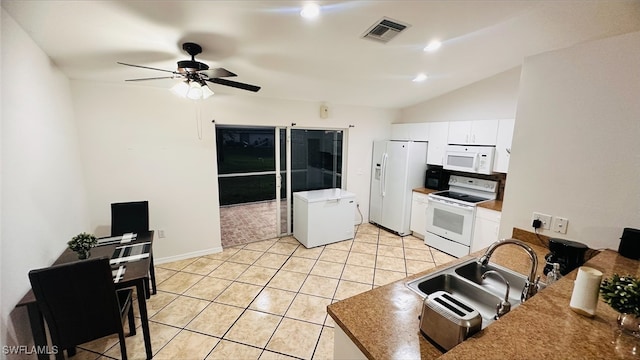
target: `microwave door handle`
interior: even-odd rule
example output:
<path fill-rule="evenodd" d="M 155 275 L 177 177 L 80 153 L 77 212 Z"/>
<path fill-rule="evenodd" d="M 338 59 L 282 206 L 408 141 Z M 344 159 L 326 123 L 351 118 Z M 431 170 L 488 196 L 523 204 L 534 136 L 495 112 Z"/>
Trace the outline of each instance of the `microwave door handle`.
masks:
<path fill-rule="evenodd" d="M 479 159 L 479 153 L 474 153 L 473 166 L 473 171 L 478 171 Z"/>

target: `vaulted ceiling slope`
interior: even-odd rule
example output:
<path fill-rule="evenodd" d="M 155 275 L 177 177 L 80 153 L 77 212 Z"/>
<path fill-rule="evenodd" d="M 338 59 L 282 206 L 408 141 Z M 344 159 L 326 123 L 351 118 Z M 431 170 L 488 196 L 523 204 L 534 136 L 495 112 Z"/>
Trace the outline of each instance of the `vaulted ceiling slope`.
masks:
<path fill-rule="evenodd" d="M 2 0 L 2 6 L 31 36 L 69 78 L 105 82 L 122 82 L 126 79 L 157 76 L 155 71 L 118 65 L 117 61 L 171 70 L 175 70 L 177 61 L 189 58 L 180 48 L 184 41 L 196 42 L 204 48 L 198 59 L 212 67 L 223 67 L 239 75 L 235 80 L 263 86 L 257 94 L 222 86 L 211 86 L 215 92 L 240 96 L 255 96 L 390 108 L 401 108 L 415 104 L 521 65 L 525 57 L 587 41 L 640 30 L 640 0 L 568 1 L 315 1 L 320 7 L 320 17 L 311 20 L 300 17 L 301 1 L 42 1 Z M 364 32 L 384 17 L 410 25 L 387 44 L 361 38 Z M 130 83 L 126 86 L 171 87 L 175 79 Z M 435 39 L 442 41 L 441 49 L 433 53 L 422 51 L 428 42 Z M 411 81 L 420 72 L 429 77 L 423 82 Z"/>

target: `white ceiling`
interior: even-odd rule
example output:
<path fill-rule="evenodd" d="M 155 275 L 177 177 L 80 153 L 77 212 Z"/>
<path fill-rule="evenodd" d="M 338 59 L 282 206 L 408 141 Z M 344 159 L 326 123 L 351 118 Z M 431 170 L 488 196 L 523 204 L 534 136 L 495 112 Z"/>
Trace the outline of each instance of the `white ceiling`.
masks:
<path fill-rule="evenodd" d="M 176 70 L 176 61 L 189 59 L 180 46 L 185 41 L 200 43 L 204 52 L 195 58 L 213 67 L 223 67 L 240 75 L 232 80 L 263 86 L 257 94 L 218 85 L 210 86 L 217 93 L 393 108 L 409 106 L 521 65 L 525 57 L 587 41 L 640 30 L 640 0 L 566 1 L 314 1 L 322 6 L 320 18 L 310 21 L 299 16 L 301 1 L 26 1 L 2 0 L 2 6 L 30 35 L 60 69 L 72 79 L 122 83 L 126 79 L 166 75 L 160 72 L 117 65 L 116 61 L 172 70 Z M 361 39 L 363 32 L 384 16 L 412 25 L 387 44 Z M 176 79 L 128 83 L 127 86 L 159 86 L 169 88 Z M 437 53 L 427 53 L 422 50 L 431 39 L 440 39 L 444 44 Z M 420 72 L 428 74 L 430 79 L 420 84 L 410 81 Z"/>

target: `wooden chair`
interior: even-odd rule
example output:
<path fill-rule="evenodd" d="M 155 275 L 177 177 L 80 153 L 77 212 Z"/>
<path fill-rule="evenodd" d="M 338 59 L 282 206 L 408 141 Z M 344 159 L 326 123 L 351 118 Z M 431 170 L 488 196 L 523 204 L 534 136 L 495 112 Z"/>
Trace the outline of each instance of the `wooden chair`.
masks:
<path fill-rule="evenodd" d="M 149 212 L 148 201 L 139 201 L 135 202 L 111 203 L 111 236 L 118 236 L 127 233 L 145 232 L 149 231 Z"/>
<path fill-rule="evenodd" d="M 128 318 L 130 335 L 136 334 L 132 302 L 132 289 L 116 290 L 108 257 L 102 257 L 93 259 L 83 260 L 30 271 L 29 277 L 36 300 L 49 329 L 52 345 L 59 349 L 55 359 L 64 360 L 63 350 L 67 350 L 69 357 L 74 355 L 76 345 L 117 333 L 119 337 L 120 347 L 123 360 L 127 359 L 123 322 Z"/>

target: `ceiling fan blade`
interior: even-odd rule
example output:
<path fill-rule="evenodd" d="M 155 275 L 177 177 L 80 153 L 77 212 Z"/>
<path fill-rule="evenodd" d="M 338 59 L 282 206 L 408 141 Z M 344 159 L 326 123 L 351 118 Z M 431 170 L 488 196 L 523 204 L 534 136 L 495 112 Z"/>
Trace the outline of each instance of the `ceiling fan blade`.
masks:
<path fill-rule="evenodd" d="M 216 69 L 202 70 L 197 72 L 205 75 L 209 78 L 232 77 L 238 76 L 236 74 L 229 71 L 223 68 L 214 68 Z"/>
<path fill-rule="evenodd" d="M 254 92 L 260 91 L 261 87 L 253 85 L 237 82 L 220 78 L 214 78 L 212 79 L 206 79 L 206 82 L 207 81 L 218 84 L 237 88 Z"/>
<path fill-rule="evenodd" d="M 166 79 L 173 79 L 178 78 L 175 76 L 169 76 L 165 77 L 157 77 L 147 78 L 129 79 L 124 80 L 126 81 L 144 81 L 149 80 Z"/>
<path fill-rule="evenodd" d="M 134 67 L 142 68 L 159 71 L 167 72 L 175 74 L 177 73 L 174 71 L 150 67 L 138 65 L 130 64 L 120 62 L 116 62 L 119 64 Z"/>

